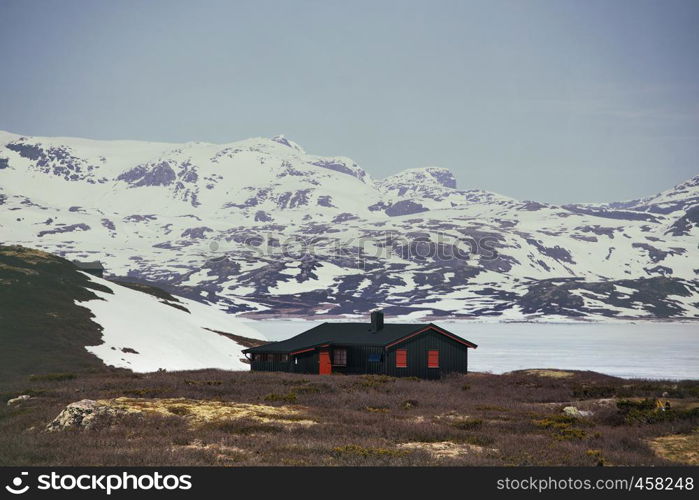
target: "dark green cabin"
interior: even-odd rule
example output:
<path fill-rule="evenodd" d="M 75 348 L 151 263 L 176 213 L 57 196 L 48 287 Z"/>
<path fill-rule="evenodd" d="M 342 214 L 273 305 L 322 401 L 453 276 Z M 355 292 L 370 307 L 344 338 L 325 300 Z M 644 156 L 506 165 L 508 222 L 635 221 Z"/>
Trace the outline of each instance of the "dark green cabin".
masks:
<path fill-rule="evenodd" d="M 92 275 L 102 278 L 104 273 L 104 268 L 100 261 L 85 262 L 74 260 L 73 262 L 78 268 L 80 270 Z"/>
<path fill-rule="evenodd" d="M 436 379 L 447 373 L 468 373 L 468 349 L 478 346 L 434 324 L 384 324 L 382 311 L 374 311 L 371 316 L 371 323 L 324 323 L 289 339 L 243 350 L 249 360 L 253 371 L 279 371 L 309 374 L 384 374 L 397 377 L 410 376 L 428 379 Z"/>

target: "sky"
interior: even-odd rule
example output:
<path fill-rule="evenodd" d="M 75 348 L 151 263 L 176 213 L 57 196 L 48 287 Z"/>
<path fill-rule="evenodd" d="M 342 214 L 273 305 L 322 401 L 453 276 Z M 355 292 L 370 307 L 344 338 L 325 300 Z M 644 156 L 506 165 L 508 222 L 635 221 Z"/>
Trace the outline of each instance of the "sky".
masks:
<path fill-rule="evenodd" d="M 199 141 L 225 143 L 252 137 L 284 134 L 313 154 L 349 156 L 377 179 L 410 168 L 435 165 L 451 169 L 462 189 L 485 189 L 518 198 L 556 203 L 617 201 L 655 194 L 699 173 L 699 0 L 556 0 L 476 1 L 298 0 L 212 1 L 0 0 L 0 129 L 27 135 L 60 136 L 176 142 Z"/>

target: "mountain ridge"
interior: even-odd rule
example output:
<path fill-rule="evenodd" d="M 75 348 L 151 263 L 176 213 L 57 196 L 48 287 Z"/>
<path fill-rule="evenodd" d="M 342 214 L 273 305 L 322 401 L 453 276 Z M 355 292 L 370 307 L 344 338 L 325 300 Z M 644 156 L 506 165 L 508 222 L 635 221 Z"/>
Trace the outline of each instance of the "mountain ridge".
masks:
<path fill-rule="evenodd" d="M 4 241 L 38 247 L 72 258 L 102 259 L 112 275 L 144 279 L 237 314 L 306 316 L 354 316 L 380 305 L 400 317 L 492 317 L 518 320 L 571 317 L 596 320 L 608 318 L 699 317 L 697 223 L 693 208 L 699 205 L 699 175 L 651 197 L 623 202 L 560 205 L 518 200 L 483 190 L 458 188 L 454 174 L 440 166 L 408 169 L 383 179 L 375 179 L 349 157 L 312 155 L 285 137 L 247 139 L 225 144 L 191 142 L 180 144 L 38 138 L 0 133 L 0 220 Z M 629 280 L 638 280 L 638 288 L 622 301 L 615 289 L 598 283 L 627 283 L 621 288 L 629 288 Z M 645 282 L 659 277 L 670 281 L 665 295 L 651 295 Z M 553 308 L 532 298 L 545 289 L 567 305 Z"/>

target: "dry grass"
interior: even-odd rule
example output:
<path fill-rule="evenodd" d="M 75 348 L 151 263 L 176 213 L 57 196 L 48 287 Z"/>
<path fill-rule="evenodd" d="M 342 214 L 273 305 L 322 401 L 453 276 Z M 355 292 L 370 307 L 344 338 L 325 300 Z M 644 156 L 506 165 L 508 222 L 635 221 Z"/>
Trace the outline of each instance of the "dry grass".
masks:
<path fill-rule="evenodd" d="M 377 376 L 325 376 L 204 370 L 200 371 L 141 374 L 118 371 L 107 373 L 63 373 L 3 382 L 0 391 L 0 465 L 158 465 L 319 465 L 324 466 L 351 465 L 666 465 L 695 458 L 681 449 L 696 447 L 696 438 L 677 441 L 677 435 L 688 435 L 699 426 L 699 382 L 624 380 L 589 372 L 574 372 L 563 378 L 520 372 L 503 375 L 480 374 L 456 375 L 435 382 Z M 45 432 L 46 425 L 68 404 L 83 399 L 97 400 L 129 411 L 111 427 L 85 431 Z M 566 405 L 593 412 L 591 417 L 579 419 L 562 415 Z M 672 402 L 672 411 L 660 412 L 651 402 L 668 397 Z M 4 402 L 23 393 L 33 398 L 9 407 Z"/>
<path fill-rule="evenodd" d="M 699 430 L 696 430 L 689 434 L 682 434 L 665 436 L 656 438 L 650 441 L 651 448 L 660 456 L 665 458 L 670 461 L 686 464 L 699 465 Z"/>
<path fill-rule="evenodd" d="M 56 259 L 54 256 L 45 252 L 39 250 L 13 245 L 3 247 L 3 253 L 9 257 L 21 258 L 21 259 L 30 264 L 38 264 L 50 262 Z"/>
<path fill-rule="evenodd" d="M 36 275 L 39 273 L 31 269 L 8 265 L 4 263 L 0 262 L 0 271 L 10 271 L 14 273 L 19 273 L 27 275 Z"/>
<path fill-rule="evenodd" d="M 568 371 L 548 369 L 530 369 L 523 372 L 529 375 L 534 375 L 542 377 L 559 378 L 568 378 L 574 376 L 574 372 Z"/>
<path fill-rule="evenodd" d="M 493 448 L 485 448 L 481 446 L 465 443 L 456 443 L 449 441 L 442 442 L 416 442 L 402 443 L 398 444 L 398 448 L 416 450 L 424 450 L 432 457 L 436 459 L 457 459 L 465 455 L 488 452 L 497 454 L 498 450 Z"/>
<path fill-rule="evenodd" d="M 150 399 L 121 397 L 107 400 L 97 400 L 98 403 L 122 410 L 128 413 L 149 416 L 157 415 L 163 417 L 178 416 L 184 418 L 192 427 L 200 427 L 206 424 L 245 419 L 266 424 L 277 424 L 289 426 L 307 426 L 317 424 L 313 420 L 303 417 L 303 407 L 276 406 L 181 398 L 156 398 Z"/>

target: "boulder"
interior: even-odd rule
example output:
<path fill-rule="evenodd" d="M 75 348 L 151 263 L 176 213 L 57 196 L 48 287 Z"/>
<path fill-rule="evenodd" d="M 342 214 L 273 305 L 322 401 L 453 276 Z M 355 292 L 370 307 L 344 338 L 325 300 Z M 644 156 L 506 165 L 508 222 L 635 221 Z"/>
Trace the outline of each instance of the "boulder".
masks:
<path fill-rule="evenodd" d="M 614 408 L 616 408 L 617 399 L 615 398 L 602 398 L 596 400 L 595 403 L 599 406 Z"/>
<path fill-rule="evenodd" d="M 59 431 L 73 429 L 92 429 L 109 426 L 118 418 L 126 414 L 125 410 L 117 408 L 93 400 L 86 399 L 69 404 L 54 420 L 47 425 L 47 431 Z"/>
<path fill-rule="evenodd" d="M 589 411 L 580 410 L 576 407 L 572 406 L 568 406 L 563 408 L 563 413 L 568 416 L 576 418 L 581 418 L 593 416 L 593 412 Z"/>
<path fill-rule="evenodd" d="M 26 395 L 21 395 L 17 397 L 11 399 L 7 401 L 7 406 L 13 406 L 18 405 L 23 402 L 28 400 L 32 397 L 31 396 L 24 394 Z"/>

